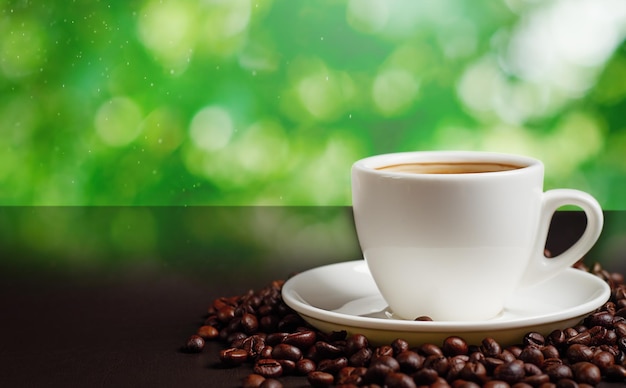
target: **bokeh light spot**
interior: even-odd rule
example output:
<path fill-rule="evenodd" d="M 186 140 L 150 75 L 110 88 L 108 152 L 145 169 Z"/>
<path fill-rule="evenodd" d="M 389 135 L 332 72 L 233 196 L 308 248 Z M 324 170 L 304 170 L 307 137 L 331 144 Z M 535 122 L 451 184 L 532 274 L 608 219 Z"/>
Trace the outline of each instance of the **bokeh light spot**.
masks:
<path fill-rule="evenodd" d="M 383 71 L 377 75 L 374 81 L 372 92 L 373 99 L 376 106 L 384 115 L 389 116 L 400 113 L 409 107 L 413 102 L 416 97 L 419 87 L 419 83 L 413 75 L 404 69 L 398 68 L 392 68 Z"/>
<path fill-rule="evenodd" d="M 141 129 L 140 124 L 142 120 L 142 115 L 140 109 L 134 101 L 126 97 L 116 97 L 101 105 L 98 110 L 95 117 L 95 127 L 98 135 L 102 141 L 111 146 L 125 146 L 134 140 L 139 134 Z"/>
<path fill-rule="evenodd" d="M 373 33 L 382 30 L 386 25 L 389 18 L 389 2 L 382 0 L 349 0 L 347 7 L 347 23 L 353 28 L 358 31 L 366 33 Z"/>
<path fill-rule="evenodd" d="M 230 114 L 223 108 L 216 106 L 210 106 L 204 108 L 195 114 L 190 125 L 190 137 L 194 144 L 199 148 L 205 151 L 212 151 L 220 149 L 224 147 L 228 144 L 235 129 L 233 121 Z"/>

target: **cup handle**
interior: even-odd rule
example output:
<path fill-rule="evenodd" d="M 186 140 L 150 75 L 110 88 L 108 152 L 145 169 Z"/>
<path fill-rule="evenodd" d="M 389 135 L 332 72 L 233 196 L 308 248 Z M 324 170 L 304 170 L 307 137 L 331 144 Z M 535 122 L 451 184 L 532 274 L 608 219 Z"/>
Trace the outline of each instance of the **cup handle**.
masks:
<path fill-rule="evenodd" d="M 521 287 L 530 286 L 548 279 L 558 274 L 564 269 L 571 266 L 583 257 L 597 241 L 603 228 L 604 219 L 601 207 L 595 198 L 584 192 L 572 189 L 556 189 L 543 192 L 542 207 L 540 216 L 537 243 L 533 251 L 537 257 L 531 259 L 520 283 Z M 564 252 L 552 258 L 547 258 L 544 253 L 548 233 L 552 217 L 558 208 L 565 205 L 574 205 L 580 207 L 585 213 L 587 220 L 586 229 L 578 240 Z"/>

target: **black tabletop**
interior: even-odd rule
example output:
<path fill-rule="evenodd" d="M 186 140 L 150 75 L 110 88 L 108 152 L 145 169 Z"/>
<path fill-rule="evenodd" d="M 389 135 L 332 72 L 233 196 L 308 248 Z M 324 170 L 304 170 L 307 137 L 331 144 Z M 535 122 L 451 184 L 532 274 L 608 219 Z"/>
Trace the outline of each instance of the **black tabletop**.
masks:
<path fill-rule="evenodd" d="M 217 297 L 240 295 L 251 289 L 258 289 L 298 271 L 329 263 L 358 259 L 360 254 L 349 208 L 142 208 L 104 208 L 94 209 L 60 208 L 2 208 L 0 212 L 0 236 L 2 260 L 0 279 L 0 387 L 31 387 L 54 386 L 74 387 L 115 386 L 185 387 L 190 386 L 239 386 L 243 377 L 250 373 L 250 367 L 222 368 L 218 361 L 219 342 L 209 342 L 202 353 L 190 354 L 179 351 L 185 341 L 201 324 L 211 301 Z M 605 234 L 586 260 L 600 262 L 609 271 L 626 272 L 625 254 L 626 213 L 607 212 Z M 559 212 L 553 223 L 548 248 L 558 253 L 584 229 L 585 216 L 578 212 Z M 287 386 L 306 386 L 306 378 L 285 377 L 280 380 Z M 61 217 L 67 224 L 54 223 L 54 217 Z M 143 229 L 136 225 L 150 225 Z"/>

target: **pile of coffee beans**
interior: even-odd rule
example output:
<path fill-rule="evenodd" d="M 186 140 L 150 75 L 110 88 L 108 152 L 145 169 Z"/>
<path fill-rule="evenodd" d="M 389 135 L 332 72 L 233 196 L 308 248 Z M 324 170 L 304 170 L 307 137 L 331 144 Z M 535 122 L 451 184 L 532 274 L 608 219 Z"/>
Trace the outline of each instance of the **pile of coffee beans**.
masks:
<path fill-rule="evenodd" d="M 202 352 L 206 341 L 220 341 L 225 345 L 218 355 L 224 367 L 249 366 L 251 372 L 242 382 L 242 387 L 282 387 L 281 376 L 300 375 L 313 387 L 341 386 L 396 387 L 581 387 L 595 386 L 602 381 L 626 382 L 626 286 L 622 275 L 606 271 L 596 264 L 590 269 L 580 262 L 575 267 L 593 273 L 607 282 L 612 291 L 610 300 L 601 307 L 587 316 L 576 326 L 553 331 L 546 336 L 536 332 L 528 332 L 517 345 L 503 346 L 492 338 L 485 338 L 478 344 L 467 343 L 461 336 L 450 336 L 440 344 L 425 343 L 418 346 L 410 346 L 402 337 L 385 346 L 372 346 L 364 335 L 341 332 L 323 333 L 311 327 L 283 302 L 281 296 L 282 281 L 275 281 L 259 291 L 251 291 L 241 296 L 217 298 L 210 305 L 205 323 L 184 343 L 183 350 L 189 352 Z"/>

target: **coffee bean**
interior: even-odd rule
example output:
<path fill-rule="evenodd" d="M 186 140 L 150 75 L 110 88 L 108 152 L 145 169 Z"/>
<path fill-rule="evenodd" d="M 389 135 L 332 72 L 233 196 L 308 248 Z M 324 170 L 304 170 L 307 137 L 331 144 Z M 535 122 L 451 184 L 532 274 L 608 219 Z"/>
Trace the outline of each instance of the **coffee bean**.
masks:
<path fill-rule="evenodd" d="M 202 325 L 198 330 L 197 335 L 201 336 L 203 339 L 207 340 L 211 340 L 217 338 L 219 334 L 219 330 L 213 326 L 209 325 Z"/>
<path fill-rule="evenodd" d="M 242 380 L 242 388 L 259 388 L 264 381 L 267 380 L 263 376 L 256 374 L 250 374 Z"/>
<path fill-rule="evenodd" d="M 314 387 L 328 387 L 333 385 L 334 381 L 334 376 L 329 373 L 318 371 L 313 371 L 307 375 L 307 379 L 310 384 Z"/>
<path fill-rule="evenodd" d="M 535 346 L 540 347 L 544 345 L 545 345 L 545 339 L 543 335 L 539 333 L 535 332 L 529 332 L 524 336 L 523 341 L 524 346 Z"/>
<path fill-rule="evenodd" d="M 623 381 L 626 377 L 626 369 L 624 366 L 620 365 L 615 365 L 615 364 L 607 367 L 604 371 L 604 372 L 606 376 L 609 381 Z"/>
<path fill-rule="evenodd" d="M 394 351 L 392 347 L 387 345 L 383 345 L 385 346 L 377 347 L 374 351 L 374 353 L 373 358 L 377 358 L 383 356 L 388 356 L 390 357 L 394 355 Z"/>
<path fill-rule="evenodd" d="M 413 373 L 420 369 L 423 366 L 425 358 L 416 352 L 409 350 L 402 352 L 395 357 L 400 367 L 400 370 L 405 373 Z"/>
<path fill-rule="evenodd" d="M 423 385 L 430 385 L 435 383 L 439 379 L 439 374 L 434 369 L 426 367 L 421 369 L 414 374 L 413 373 L 413 378 L 415 382 L 418 386 Z"/>
<path fill-rule="evenodd" d="M 307 330 L 298 332 L 291 333 L 284 337 L 282 341 L 283 343 L 295 346 L 302 350 L 307 349 L 315 344 L 316 340 L 316 333 L 311 330 Z"/>
<path fill-rule="evenodd" d="M 314 346 L 319 357 L 326 358 L 334 358 L 341 355 L 343 353 L 340 348 L 327 342 L 323 341 L 317 341 Z"/>
<path fill-rule="evenodd" d="M 434 344 L 430 343 L 425 343 L 427 344 L 424 344 L 419 347 L 419 351 L 422 355 L 427 356 L 433 355 L 444 356 L 443 352 L 440 347 Z"/>
<path fill-rule="evenodd" d="M 444 376 L 447 374 L 449 367 L 449 361 L 447 357 L 438 355 L 432 355 L 425 358 L 424 367 L 433 369 L 437 371 L 440 376 Z"/>
<path fill-rule="evenodd" d="M 481 384 L 486 380 L 487 375 L 487 371 L 485 367 L 482 363 L 476 362 L 467 362 L 459 373 L 459 377 L 466 380 Z"/>
<path fill-rule="evenodd" d="M 526 346 L 522 351 L 518 357 L 518 359 L 526 363 L 530 363 L 541 367 L 543 363 L 544 359 L 544 355 L 542 351 L 538 348 L 534 346 Z"/>
<path fill-rule="evenodd" d="M 519 381 L 525 377 L 524 363 L 520 360 L 514 360 L 516 361 L 509 362 L 499 366 L 494 370 L 494 378 L 500 380 L 504 381 L 510 384 L 513 384 Z"/>
<path fill-rule="evenodd" d="M 259 359 L 255 364 L 253 368 L 254 373 L 261 375 L 267 378 L 275 378 L 279 377 L 283 374 L 283 370 L 281 364 L 277 360 L 271 359 Z"/>
<path fill-rule="evenodd" d="M 279 380 L 271 378 L 268 378 L 267 380 L 266 378 L 260 386 L 260 388 L 281 388 L 284 386 L 283 385 Z"/>
<path fill-rule="evenodd" d="M 550 365 L 546 367 L 544 365 L 544 371 L 550 378 L 551 382 L 556 382 L 562 379 L 571 379 L 573 376 L 572 370 L 568 366 L 561 364 L 555 364 Z"/>
<path fill-rule="evenodd" d="M 417 316 L 419 317 L 415 318 L 415 321 L 425 321 L 423 322 L 433 321 L 433 319 L 431 317 L 427 316 Z"/>
<path fill-rule="evenodd" d="M 510 388 L 509 384 L 503 381 L 499 380 L 490 380 L 483 384 L 483 388 Z M 518 388 L 523 388 L 521 387 L 515 387 Z M 531 388 L 533 387 L 528 387 Z"/>
<path fill-rule="evenodd" d="M 442 346 L 442 350 L 443 354 L 449 357 L 459 355 L 463 355 L 468 353 L 468 346 L 466 342 L 463 338 L 456 336 L 450 336 L 445 339 Z"/>
<path fill-rule="evenodd" d="M 259 325 L 257 317 L 255 315 L 248 313 L 246 313 L 241 316 L 241 322 L 240 320 L 241 327 L 244 333 L 248 334 L 252 334 L 257 332 Z"/>
<path fill-rule="evenodd" d="M 414 381 L 412 377 L 403 373 L 393 372 L 386 376 L 384 381 L 384 385 L 389 388 L 418 388 Z"/>
<path fill-rule="evenodd" d="M 273 347 L 272 354 L 272 358 L 277 359 L 282 359 L 296 361 L 300 360 L 302 357 L 302 351 L 298 347 L 284 343 L 280 343 Z"/>
<path fill-rule="evenodd" d="M 615 358 L 613 354 L 607 351 L 599 351 L 593 355 L 591 362 L 600 368 L 601 371 L 605 371 L 607 368 L 615 363 Z"/>
<path fill-rule="evenodd" d="M 311 372 L 316 370 L 317 366 L 315 362 L 310 359 L 303 358 L 303 359 L 298 360 L 296 363 L 296 370 L 299 374 L 304 375 L 306 375 Z"/>
<path fill-rule="evenodd" d="M 397 339 L 396 339 L 391 343 L 391 347 L 393 351 L 393 355 L 397 355 L 398 354 L 409 349 L 409 345 L 407 341 L 399 338 Z"/>
<path fill-rule="evenodd" d="M 488 337 L 482 340 L 481 350 L 486 357 L 495 357 L 499 355 L 502 351 L 502 349 L 500 345 L 495 339 Z"/>
<path fill-rule="evenodd" d="M 573 364 L 571 368 L 574 376 L 574 379 L 579 382 L 589 384 L 594 386 L 598 384 L 601 380 L 602 375 L 600 369 L 595 365 L 590 362 L 583 361 Z"/>
<path fill-rule="evenodd" d="M 373 356 L 373 351 L 369 348 L 365 347 L 360 349 L 350 356 L 349 361 L 349 365 L 357 367 L 364 366 L 368 365 Z"/>
<path fill-rule="evenodd" d="M 366 336 L 359 334 L 355 334 L 347 339 L 346 344 L 346 351 L 348 355 L 352 355 L 358 351 L 365 348 L 369 347 L 369 342 Z"/>
<path fill-rule="evenodd" d="M 325 359 L 320 361 L 317 366 L 317 370 L 320 371 L 329 373 L 334 374 L 340 370 L 348 365 L 348 361 L 346 357 L 341 357 L 334 359 Z"/>
<path fill-rule="evenodd" d="M 229 349 L 224 349 L 220 351 L 219 356 L 220 359 L 223 364 L 229 366 L 233 366 L 240 365 L 244 363 L 248 360 L 248 353 L 246 350 L 237 348 L 227 348 Z"/>
<path fill-rule="evenodd" d="M 568 348 L 566 352 L 566 356 L 571 364 L 576 363 L 582 361 L 590 361 L 593 357 L 594 353 L 592 349 L 586 345 L 578 344 L 573 344 Z"/>
<path fill-rule="evenodd" d="M 198 353 L 202 351 L 205 345 L 205 341 L 204 340 L 201 336 L 197 335 L 193 335 L 188 338 L 188 339 L 184 346 L 182 347 L 182 351 L 189 353 Z"/>

